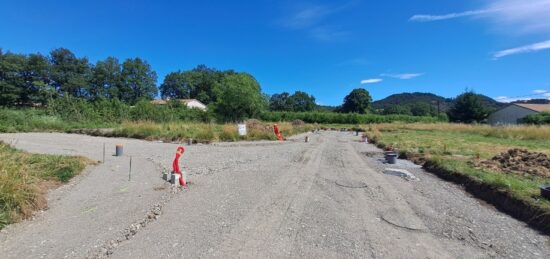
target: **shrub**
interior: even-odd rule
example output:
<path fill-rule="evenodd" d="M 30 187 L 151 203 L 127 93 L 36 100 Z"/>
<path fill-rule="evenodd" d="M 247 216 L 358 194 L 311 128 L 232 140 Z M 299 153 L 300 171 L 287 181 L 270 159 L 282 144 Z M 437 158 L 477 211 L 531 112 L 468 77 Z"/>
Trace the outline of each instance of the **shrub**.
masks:
<path fill-rule="evenodd" d="M 522 123 L 527 124 L 532 124 L 539 125 L 550 124 L 550 112 L 541 112 L 543 113 L 533 114 L 529 115 L 523 119 L 522 118 Z"/>

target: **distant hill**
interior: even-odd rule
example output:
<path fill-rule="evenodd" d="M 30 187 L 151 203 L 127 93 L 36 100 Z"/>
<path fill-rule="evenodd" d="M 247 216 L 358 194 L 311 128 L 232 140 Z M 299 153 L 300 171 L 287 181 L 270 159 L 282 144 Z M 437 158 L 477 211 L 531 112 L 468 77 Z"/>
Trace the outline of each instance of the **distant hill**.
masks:
<path fill-rule="evenodd" d="M 550 100 L 546 99 L 533 99 L 529 100 L 521 100 L 513 102 L 514 103 L 532 104 L 550 104 Z"/>
<path fill-rule="evenodd" d="M 440 112 L 446 112 L 452 105 L 453 99 L 440 96 L 430 93 L 425 93 L 416 92 L 412 93 L 406 93 L 394 94 L 387 97 L 383 99 L 373 102 L 373 108 L 377 110 L 378 109 L 386 109 L 389 107 L 396 105 L 408 105 L 421 102 L 426 103 L 437 109 L 439 105 Z M 506 105 L 484 95 L 479 95 L 483 100 L 486 106 L 491 109 L 498 109 Z"/>
<path fill-rule="evenodd" d="M 499 102 L 489 97 L 484 95 L 478 94 L 483 100 L 483 101 L 487 107 L 494 110 L 502 108 L 508 105 L 509 104 L 505 103 Z"/>
<path fill-rule="evenodd" d="M 439 109 L 442 111 L 447 111 L 450 106 L 452 100 L 430 93 L 422 93 L 416 92 L 414 93 L 406 93 L 394 94 L 387 97 L 383 99 L 373 102 L 373 108 L 377 110 L 378 109 L 386 109 L 389 107 L 396 105 L 408 105 L 420 102 L 427 103 L 431 105 L 436 109 L 439 102 Z"/>

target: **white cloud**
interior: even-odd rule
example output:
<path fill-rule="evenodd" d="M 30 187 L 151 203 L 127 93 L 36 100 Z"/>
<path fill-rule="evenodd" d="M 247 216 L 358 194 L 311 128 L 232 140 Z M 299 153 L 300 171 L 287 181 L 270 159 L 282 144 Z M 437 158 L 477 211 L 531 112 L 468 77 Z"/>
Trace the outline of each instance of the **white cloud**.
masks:
<path fill-rule="evenodd" d="M 421 14 L 414 15 L 409 19 L 410 21 L 419 22 L 428 22 L 435 21 L 452 19 L 461 17 L 474 16 L 483 14 L 491 12 L 494 12 L 491 10 L 471 10 L 473 11 L 468 11 L 456 13 L 452 13 L 440 15 L 419 15 Z"/>
<path fill-rule="evenodd" d="M 497 101 L 501 101 L 502 102 L 504 100 L 510 99 L 506 96 L 500 96 L 493 98 Z"/>
<path fill-rule="evenodd" d="M 382 74 L 379 76 L 388 77 L 405 80 L 410 79 L 412 79 L 423 75 L 423 73 L 406 73 L 402 74 Z"/>
<path fill-rule="evenodd" d="M 360 83 L 363 84 L 369 84 L 378 83 L 383 81 L 383 79 L 375 78 L 371 79 L 362 80 Z"/>
<path fill-rule="evenodd" d="M 545 90 L 535 90 L 533 91 L 534 95 L 530 95 L 521 97 L 515 97 L 499 96 L 494 98 L 495 100 L 500 102 L 509 103 L 517 101 L 522 101 L 535 99 L 539 99 L 543 98 L 550 99 L 550 92 L 549 92 Z"/>
<path fill-rule="evenodd" d="M 496 11 L 495 13 L 490 15 L 491 21 L 498 27 L 504 27 L 508 31 L 510 31 L 508 26 L 512 26 L 520 32 L 534 32 L 532 31 L 546 32 L 550 32 L 550 0 L 491 0 L 487 8 Z"/>
<path fill-rule="evenodd" d="M 349 32 L 341 29 L 337 26 L 328 23 L 327 20 L 333 15 L 345 10 L 354 4 L 354 1 L 348 3 L 336 6 L 337 5 L 323 5 L 319 4 L 294 6 L 279 22 L 281 26 L 294 30 L 301 30 L 305 31 L 313 38 L 323 41 L 345 39 Z"/>
<path fill-rule="evenodd" d="M 496 101 L 505 103 L 509 103 L 522 100 L 530 100 L 534 98 L 520 97 L 512 97 L 500 96 L 493 99 L 497 100 Z"/>
<path fill-rule="evenodd" d="M 536 52 L 547 49 L 550 49 L 550 40 L 542 42 L 541 42 L 528 45 L 499 51 L 492 56 L 496 59 L 511 55 L 518 54 Z"/>
<path fill-rule="evenodd" d="M 299 10 L 294 13 L 288 17 L 283 21 L 283 25 L 290 28 L 296 29 L 300 29 L 310 27 L 321 21 L 332 13 L 335 12 L 329 8 L 325 6 L 319 5 L 314 6 L 309 6 Z"/>
<path fill-rule="evenodd" d="M 476 10 L 471 10 L 438 15 L 426 14 L 414 15 L 408 20 L 416 22 L 428 22 L 452 19 L 464 17 L 482 17 L 487 18 L 494 24 L 496 28 L 505 28 L 505 32 L 510 33 L 539 31 L 546 32 L 550 32 L 550 0 L 487 0 L 488 4 Z M 513 29 L 509 28 L 513 25 Z"/>

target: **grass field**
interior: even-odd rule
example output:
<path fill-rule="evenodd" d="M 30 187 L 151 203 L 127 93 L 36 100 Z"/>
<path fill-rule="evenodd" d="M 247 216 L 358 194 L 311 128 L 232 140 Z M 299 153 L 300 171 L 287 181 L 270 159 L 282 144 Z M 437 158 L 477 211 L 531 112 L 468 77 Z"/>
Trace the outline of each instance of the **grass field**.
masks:
<path fill-rule="evenodd" d="M 543 127 L 529 126 L 503 127 L 497 128 L 488 126 L 476 125 L 446 124 L 388 124 L 372 125 L 367 127 L 367 135 L 381 146 L 392 146 L 408 157 L 418 159 L 428 160 L 449 171 L 456 172 L 470 176 L 489 184 L 506 190 L 516 197 L 545 208 L 550 212 L 550 201 L 541 198 L 539 188 L 541 184 L 550 183 L 550 178 L 544 177 L 506 173 L 499 171 L 482 168 L 475 166 L 475 162 L 485 160 L 513 148 L 519 148 L 526 149 L 532 152 L 539 152 L 550 155 L 550 126 Z"/>
<path fill-rule="evenodd" d="M 45 194 L 48 189 L 68 181 L 83 170 L 85 166 L 92 163 L 90 160 L 80 157 L 72 157 L 52 155 L 48 155 L 30 154 L 25 152 L 19 151 L 0 141 L 0 229 L 7 224 L 12 223 L 31 216 L 33 211 L 44 208 L 46 204 Z"/>

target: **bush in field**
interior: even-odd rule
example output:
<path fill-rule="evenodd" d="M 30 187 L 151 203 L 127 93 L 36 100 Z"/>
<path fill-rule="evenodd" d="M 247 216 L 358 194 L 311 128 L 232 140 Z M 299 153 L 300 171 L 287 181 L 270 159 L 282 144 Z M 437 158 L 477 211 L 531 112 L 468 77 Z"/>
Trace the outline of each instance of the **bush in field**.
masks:
<path fill-rule="evenodd" d="M 527 124 L 532 124 L 539 125 L 550 124 L 550 112 L 543 112 L 541 113 L 529 115 L 523 119 L 522 118 L 522 123 Z"/>
<path fill-rule="evenodd" d="M 215 111 L 220 121 L 234 122 L 249 118 L 253 118 L 259 115 L 260 112 L 266 109 L 267 103 L 261 92 L 260 86 L 256 80 L 250 75 L 243 73 L 238 73 L 240 74 L 229 75 L 224 78 L 221 85 L 217 91 L 218 99 L 215 104 Z"/>
<path fill-rule="evenodd" d="M 360 88 L 354 90 L 344 98 L 344 102 L 342 107 L 342 111 L 348 113 L 358 113 L 365 114 L 371 108 L 372 98 L 367 90 Z"/>
<path fill-rule="evenodd" d="M 8 132 L 29 131 L 35 129 L 45 129 L 60 130 L 64 128 L 65 124 L 59 117 L 53 116 L 48 115 L 44 110 L 28 109 L 24 110 L 20 110 L 0 109 L 0 132 Z"/>
<path fill-rule="evenodd" d="M 449 117 L 453 122 L 472 123 L 477 122 L 481 122 L 487 118 L 490 112 L 483 103 L 483 101 L 480 96 L 471 91 L 468 91 L 458 96 L 455 101 L 454 104 L 449 111 Z"/>
<path fill-rule="evenodd" d="M 67 96 L 57 99 L 51 100 L 48 107 L 48 110 L 51 115 L 55 115 L 59 116 L 63 119 L 69 121 L 81 122 L 84 121 L 98 121 L 101 119 L 101 115 L 95 111 L 93 105 L 85 100 L 73 97 L 67 95 Z"/>

